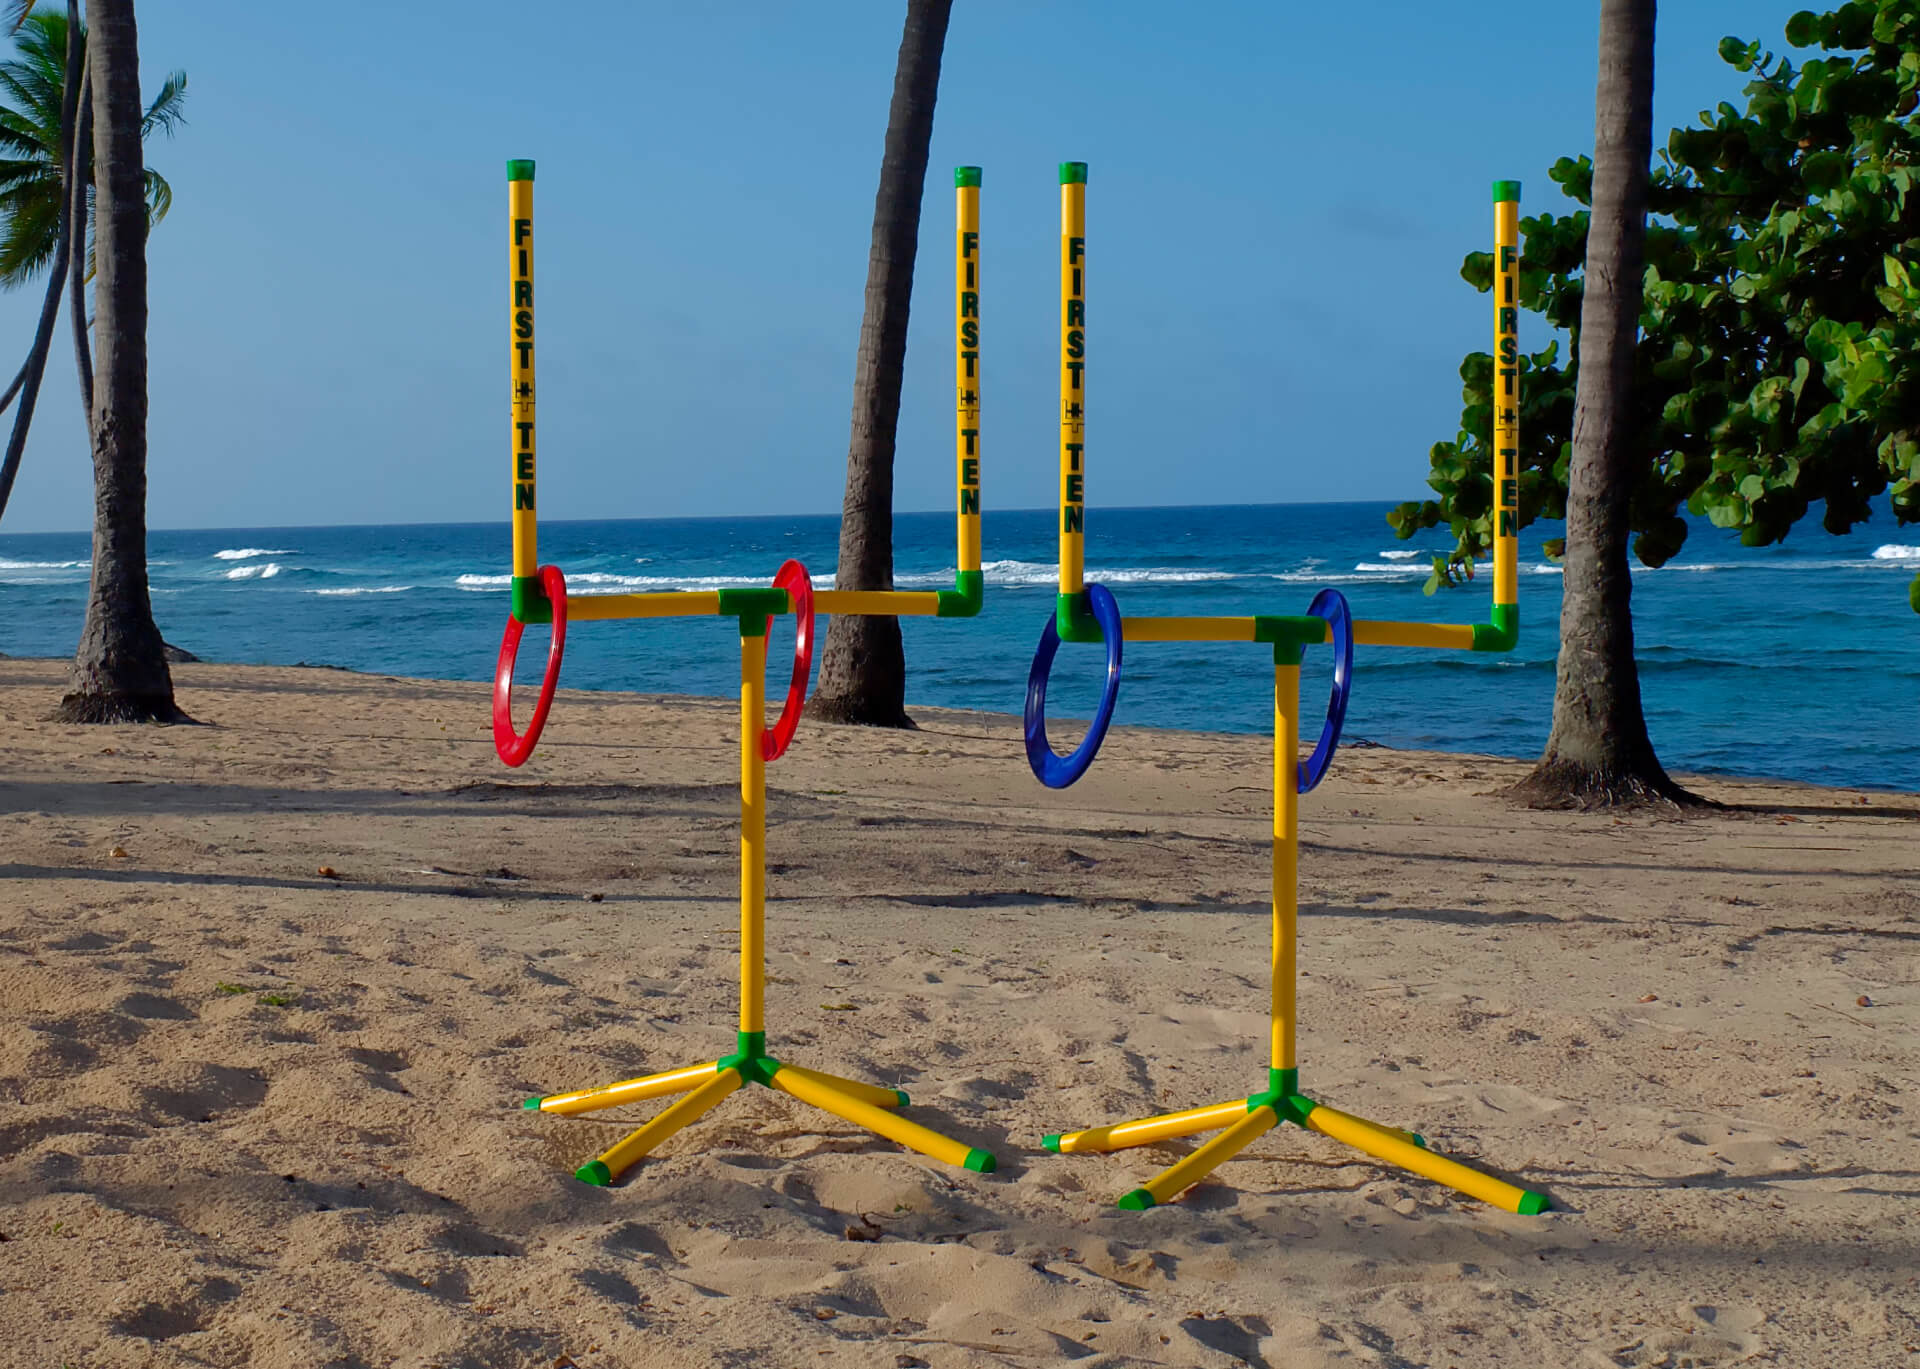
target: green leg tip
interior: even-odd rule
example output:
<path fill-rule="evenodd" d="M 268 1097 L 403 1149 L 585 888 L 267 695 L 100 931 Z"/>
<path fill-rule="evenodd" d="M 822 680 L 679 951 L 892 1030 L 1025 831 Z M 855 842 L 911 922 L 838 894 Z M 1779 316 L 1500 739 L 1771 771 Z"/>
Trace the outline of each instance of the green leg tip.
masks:
<path fill-rule="evenodd" d="M 1053 1153 L 1060 1153 L 1060 1145 L 1063 1134 L 1049 1134 L 1042 1137 L 1041 1143 L 1044 1149 Z"/>
<path fill-rule="evenodd" d="M 601 1161 L 597 1159 L 584 1165 L 575 1171 L 575 1179 L 593 1186 L 605 1187 L 610 1185 L 613 1177 L 607 1166 Z"/>
<path fill-rule="evenodd" d="M 904 1108 L 910 1105 L 911 1100 L 907 1092 L 897 1089 L 893 1091 L 897 1099 L 897 1106 Z"/>
<path fill-rule="evenodd" d="M 1409 1133 L 1413 1145 L 1423 1150 L 1429 1149 L 1427 1141 L 1425 1137 L 1418 1133 Z"/>
<path fill-rule="evenodd" d="M 1153 1195 L 1143 1188 L 1137 1188 L 1117 1199 L 1117 1206 L 1122 1209 L 1132 1211 L 1140 1211 L 1152 1208 L 1157 1205 Z"/>
<path fill-rule="evenodd" d="M 997 1167 L 996 1158 L 990 1153 L 977 1148 L 971 1148 L 964 1161 L 964 1168 L 981 1173 L 993 1173 Z"/>
<path fill-rule="evenodd" d="M 540 1097 L 531 1097 L 524 1100 L 520 1106 L 523 1110 L 532 1111 L 539 1111 L 544 1100 Z"/>
<path fill-rule="evenodd" d="M 1551 1209 L 1550 1199 L 1541 1193 L 1525 1192 L 1517 1206 L 1517 1212 L 1522 1215 L 1536 1215 Z"/>

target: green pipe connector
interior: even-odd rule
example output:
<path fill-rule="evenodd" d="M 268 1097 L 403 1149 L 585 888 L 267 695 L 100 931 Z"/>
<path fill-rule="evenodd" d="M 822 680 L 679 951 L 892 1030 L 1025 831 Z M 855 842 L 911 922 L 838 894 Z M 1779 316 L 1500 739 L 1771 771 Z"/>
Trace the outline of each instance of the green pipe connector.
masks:
<path fill-rule="evenodd" d="M 1511 650 L 1517 645 L 1519 625 L 1518 604 L 1496 604 L 1491 607 L 1491 623 L 1474 625 L 1472 649 L 1477 652 L 1503 652 Z"/>
<path fill-rule="evenodd" d="M 978 615 L 983 607 L 984 591 L 983 571 L 957 571 L 955 589 L 938 591 L 937 617 L 970 618 Z"/>

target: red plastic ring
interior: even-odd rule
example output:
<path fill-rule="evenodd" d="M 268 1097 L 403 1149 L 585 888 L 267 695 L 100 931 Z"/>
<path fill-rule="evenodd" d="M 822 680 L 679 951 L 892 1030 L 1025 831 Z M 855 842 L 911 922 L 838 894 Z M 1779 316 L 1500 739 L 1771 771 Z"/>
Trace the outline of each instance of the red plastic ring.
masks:
<path fill-rule="evenodd" d="M 504 763 L 517 768 L 529 758 L 545 725 L 559 677 L 567 626 L 567 594 L 564 576 L 556 566 L 540 567 L 541 584 L 552 609 L 552 632 L 544 678 L 527 732 L 523 736 L 514 731 L 511 715 L 511 695 L 513 676 L 524 624 L 510 614 L 498 658 L 493 695 L 493 731 L 497 754 Z"/>
<path fill-rule="evenodd" d="M 797 727 L 810 679 L 814 625 L 813 589 L 809 574 L 801 561 L 789 559 L 779 568 L 772 585 L 788 591 L 796 618 L 795 658 L 789 689 L 781 714 L 772 729 L 763 728 L 760 739 L 762 761 L 773 762 L 785 753 Z M 769 615 L 766 630 L 771 631 L 772 619 Z"/>

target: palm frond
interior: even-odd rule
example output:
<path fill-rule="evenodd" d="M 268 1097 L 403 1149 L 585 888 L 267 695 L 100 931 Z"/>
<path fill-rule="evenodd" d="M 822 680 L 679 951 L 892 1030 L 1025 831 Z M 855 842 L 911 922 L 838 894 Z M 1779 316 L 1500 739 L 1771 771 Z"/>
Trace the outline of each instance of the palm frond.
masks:
<path fill-rule="evenodd" d="M 0 288 L 14 288 L 36 277 L 53 260 L 58 248 L 58 229 L 59 197 L 57 192 L 51 199 L 39 198 L 21 200 L 0 225 Z"/>
<path fill-rule="evenodd" d="M 141 135 L 143 139 L 156 128 L 171 136 L 177 126 L 185 123 L 183 107 L 188 78 L 184 71 L 176 70 L 170 74 L 161 89 L 150 104 L 142 120 Z"/>
<path fill-rule="evenodd" d="M 17 32 L 26 23 L 32 9 L 33 0 L 5 0 L 4 8 L 0 8 L 0 17 L 3 17 L 9 32 Z"/>
<path fill-rule="evenodd" d="M 147 168 L 144 172 L 149 230 L 163 220 L 170 209 L 173 197 L 170 185 L 160 174 Z"/>

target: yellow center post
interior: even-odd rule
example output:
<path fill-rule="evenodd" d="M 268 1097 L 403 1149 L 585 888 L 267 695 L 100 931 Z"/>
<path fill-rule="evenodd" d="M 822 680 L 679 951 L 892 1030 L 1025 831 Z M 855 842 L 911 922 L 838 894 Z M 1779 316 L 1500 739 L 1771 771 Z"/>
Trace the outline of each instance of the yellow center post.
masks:
<path fill-rule="evenodd" d="M 1060 259 L 1059 488 L 1059 592 L 1063 597 L 1084 592 L 1085 413 L 1085 202 L 1087 163 L 1066 161 L 1059 166 L 1061 209 Z"/>
<path fill-rule="evenodd" d="M 1296 1070 L 1297 843 L 1299 711 L 1299 665 L 1276 661 L 1274 668 L 1274 808 L 1271 865 L 1271 954 L 1270 1069 L 1290 1071 Z"/>
<path fill-rule="evenodd" d="M 741 638 L 740 723 L 741 798 L 740 869 L 740 1009 L 738 1030 L 743 1033 L 764 1032 L 765 952 L 764 912 L 765 892 L 765 766 L 759 741 L 764 724 L 764 683 L 767 637 L 743 632 Z"/>

